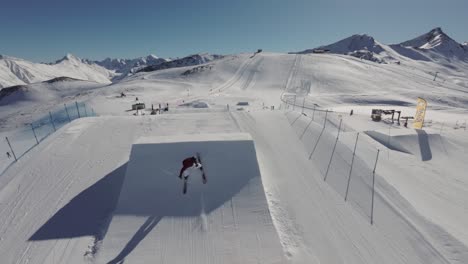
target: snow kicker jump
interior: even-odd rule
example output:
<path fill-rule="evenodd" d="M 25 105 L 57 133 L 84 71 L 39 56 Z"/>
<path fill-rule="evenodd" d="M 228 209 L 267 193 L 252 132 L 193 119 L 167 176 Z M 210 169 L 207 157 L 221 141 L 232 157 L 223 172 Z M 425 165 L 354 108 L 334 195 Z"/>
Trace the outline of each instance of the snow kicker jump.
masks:
<path fill-rule="evenodd" d="M 133 146 L 119 200 L 107 233 L 96 256 L 96 263 L 181 263 L 285 263 L 283 252 L 277 233 L 272 222 L 262 184 L 254 143 L 248 134 L 205 134 L 168 137 L 141 138 Z M 189 169 L 186 194 L 182 194 L 183 179 L 178 178 L 183 159 L 197 154 L 202 161 L 203 171 L 195 167 Z M 203 184 L 203 172 L 208 180 Z"/>

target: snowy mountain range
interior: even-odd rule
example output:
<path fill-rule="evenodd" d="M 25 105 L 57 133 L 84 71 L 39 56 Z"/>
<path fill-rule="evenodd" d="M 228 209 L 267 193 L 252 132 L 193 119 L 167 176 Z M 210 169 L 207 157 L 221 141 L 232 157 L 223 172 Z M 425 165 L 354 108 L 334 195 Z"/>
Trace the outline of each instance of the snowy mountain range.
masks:
<path fill-rule="evenodd" d="M 202 54 L 197 54 L 191 55 L 186 57 L 165 62 L 160 64 L 147 66 L 139 70 L 138 72 L 149 72 L 154 71 L 171 68 L 190 66 L 192 66 L 206 63 L 214 60 L 223 58 L 223 55 L 219 55 L 204 53 Z"/>
<path fill-rule="evenodd" d="M 16 85 L 30 84 L 47 80 L 62 76 L 102 83 L 110 83 L 110 79 L 116 74 L 111 71 L 94 63 L 88 62 L 70 54 L 67 55 L 54 63 L 47 64 L 43 63 L 36 63 L 13 57 L 0 55 L 0 88 Z"/>
<path fill-rule="evenodd" d="M 115 59 L 107 58 L 101 61 L 95 61 L 79 58 L 71 54 L 67 54 L 63 58 L 52 63 L 36 63 L 18 58 L 8 56 L 0 55 L 0 88 L 18 85 L 22 85 L 40 82 L 59 77 L 67 77 L 107 84 L 120 80 L 132 74 L 141 70 L 146 71 L 196 65 L 208 62 L 223 57 L 219 55 L 201 54 L 192 55 L 172 61 L 168 59 L 160 58 L 154 55 L 150 55 L 133 59 Z"/>
<path fill-rule="evenodd" d="M 106 84 L 118 81 L 137 72 L 147 72 L 177 67 L 192 66 L 209 62 L 224 57 L 220 55 L 204 54 L 196 54 L 171 60 L 158 57 L 154 55 L 132 59 L 107 58 L 101 61 L 96 61 L 78 58 L 70 53 L 53 63 L 36 63 L 13 57 L 0 55 L 0 88 L 41 82 L 58 77 L 66 77 Z M 295 54 L 324 53 L 343 54 L 379 63 L 386 63 L 399 62 L 407 60 L 430 61 L 449 63 L 454 59 L 464 63 L 468 63 L 468 42 L 461 44 L 452 39 L 439 28 L 435 28 L 429 32 L 415 38 L 398 44 L 388 45 L 378 42 L 370 35 L 354 35 L 332 44 L 297 52 L 290 52 Z"/>
<path fill-rule="evenodd" d="M 410 40 L 398 44 L 388 45 L 383 44 L 377 41 L 373 37 L 366 35 L 354 35 L 332 44 L 297 52 L 291 52 L 298 54 L 319 53 L 323 53 L 327 52 L 337 54 L 343 54 L 381 63 L 386 63 L 394 61 L 399 61 L 403 58 L 428 61 L 434 60 L 438 61 L 441 59 L 445 60 L 456 59 L 464 62 L 468 62 L 468 50 L 467 41 L 463 44 L 458 43 L 443 32 L 441 28 L 436 28 L 427 33 Z"/>
<path fill-rule="evenodd" d="M 94 61 L 92 62 L 103 67 L 109 70 L 112 70 L 119 74 L 117 78 L 121 79 L 125 77 L 130 74 L 135 72 L 142 68 L 153 65 L 158 65 L 165 62 L 170 61 L 169 59 L 160 58 L 152 54 L 145 57 L 141 57 L 133 59 L 115 59 L 107 58 L 101 61 Z"/>

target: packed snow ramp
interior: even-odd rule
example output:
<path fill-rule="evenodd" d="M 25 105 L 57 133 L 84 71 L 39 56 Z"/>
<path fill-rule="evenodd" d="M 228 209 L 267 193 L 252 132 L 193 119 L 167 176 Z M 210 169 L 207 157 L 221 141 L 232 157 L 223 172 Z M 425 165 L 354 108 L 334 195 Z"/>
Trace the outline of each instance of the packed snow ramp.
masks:
<path fill-rule="evenodd" d="M 124 181 L 117 206 L 106 235 L 96 256 L 96 263 L 284 263 L 283 250 L 271 218 L 261 179 L 254 143 L 249 134 L 213 134 L 141 138 L 133 145 Z M 203 184 L 201 171 L 195 168 L 189 169 L 189 174 L 187 193 L 183 194 L 183 181 L 178 176 L 184 159 L 195 155 L 199 152 L 208 183 Z"/>

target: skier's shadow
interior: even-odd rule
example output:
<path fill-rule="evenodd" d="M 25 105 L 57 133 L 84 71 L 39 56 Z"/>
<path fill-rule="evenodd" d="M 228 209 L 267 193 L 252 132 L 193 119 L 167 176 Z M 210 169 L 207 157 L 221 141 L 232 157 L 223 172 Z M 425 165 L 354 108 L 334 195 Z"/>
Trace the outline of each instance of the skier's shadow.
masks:
<path fill-rule="evenodd" d="M 115 258 L 108 262 L 108 264 L 118 264 L 122 263 L 125 259 L 125 257 L 129 255 L 138 245 L 153 229 L 159 222 L 162 218 L 163 217 L 157 216 L 149 216 L 147 220 L 145 222 L 138 230 L 129 241 L 122 250 Z"/>

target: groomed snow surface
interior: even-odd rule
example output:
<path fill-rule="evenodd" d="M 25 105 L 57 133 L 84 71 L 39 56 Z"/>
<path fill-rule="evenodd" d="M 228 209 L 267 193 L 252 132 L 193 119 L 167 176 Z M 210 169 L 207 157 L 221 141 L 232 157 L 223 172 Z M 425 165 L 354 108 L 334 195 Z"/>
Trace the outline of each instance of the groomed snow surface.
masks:
<path fill-rule="evenodd" d="M 63 96 L 49 85 L 29 86 L 30 90 L 41 89 L 50 94 L 47 105 L 35 93 L 28 99 L 30 103 L 15 101 L 1 107 L 4 133 L 30 119 L 44 115 L 54 104 L 59 107 L 73 99 L 85 102 L 100 116 L 78 119 L 60 128 L 7 169 L 0 177 L 0 263 L 390 263 L 468 263 L 468 210 L 468 179 L 465 174 L 468 142 L 464 128 L 453 129 L 455 122 L 466 118 L 466 79 L 459 71 L 465 64 L 455 64 L 456 69 L 445 68 L 440 81 L 434 81 L 430 73 L 442 68 L 439 64 L 405 61 L 406 65 L 379 64 L 341 55 L 293 55 L 262 52 L 258 54 L 238 54 L 214 61 L 202 71 L 183 76 L 190 67 L 136 74 L 110 86 L 96 88 L 86 87 L 86 93 L 72 96 L 79 89 L 74 84 Z M 370 121 L 368 108 L 401 109 L 404 115 L 414 115 L 414 103 L 418 96 L 427 98 L 430 106 L 427 115 L 428 125 L 423 132 L 389 123 L 387 119 L 378 123 Z M 199 170 L 193 170 L 186 195 L 182 194 L 182 181 L 177 177 L 183 159 L 198 152 L 201 157 L 209 181 L 203 185 Z M 372 171 L 378 149 L 380 153 L 376 174 L 373 224 L 371 224 Z M 150 116 L 151 107 L 169 104 L 169 112 Z M 144 102 L 147 108 L 135 116 L 129 109 L 135 102 Z M 351 162 L 354 166 L 347 201 L 344 200 Z M 354 160 L 352 155 L 357 132 L 360 139 Z M 21 111 L 26 114 L 17 121 L 11 109 Z M 313 111 L 313 107 L 333 109 L 333 113 Z M 286 107 L 281 100 L 297 105 Z M 356 114 L 349 116 L 349 109 L 354 109 Z M 310 88 L 302 82 L 310 80 Z"/>

